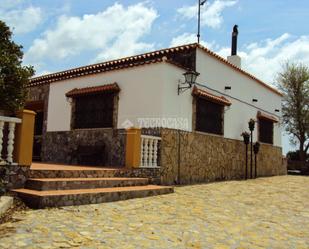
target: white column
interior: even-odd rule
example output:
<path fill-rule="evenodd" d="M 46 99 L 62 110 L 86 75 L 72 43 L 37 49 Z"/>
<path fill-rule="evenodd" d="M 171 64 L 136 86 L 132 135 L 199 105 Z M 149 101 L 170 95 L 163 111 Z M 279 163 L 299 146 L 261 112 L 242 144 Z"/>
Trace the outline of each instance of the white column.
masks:
<path fill-rule="evenodd" d="M 8 163 L 12 164 L 13 162 L 13 156 L 14 144 L 15 132 L 14 134 L 15 130 L 15 125 L 17 125 L 13 122 L 9 122 L 9 131 L 8 138 L 7 155 L 7 159 Z"/>
<path fill-rule="evenodd" d="M 158 154 L 158 140 L 154 140 L 154 153 L 153 166 L 158 166 L 157 162 Z"/>
<path fill-rule="evenodd" d="M 145 138 L 141 137 L 141 147 L 140 156 L 141 154 L 140 159 L 140 166 L 141 166 L 145 165 L 143 164 L 144 160 L 143 156 L 144 158 L 144 139 Z"/>
<path fill-rule="evenodd" d="M 148 140 L 149 140 L 148 138 L 144 138 L 144 165 L 142 166 L 148 166 Z"/>
<path fill-rule="evenodd" d="M 153 166 L 153 141 L 154 141 L 153 139 L 149 139 L 149 162 L 148 166 L 150 167 Z"/>
<path fill-rule="evenodd" d="M 3 135 L 4 121 L 1 121 L 0 119 L 0 163 L 1 165 L 3 161 L 2 157 L 2 153 L 3 145 L 2 147 L 3 141 Z"/>

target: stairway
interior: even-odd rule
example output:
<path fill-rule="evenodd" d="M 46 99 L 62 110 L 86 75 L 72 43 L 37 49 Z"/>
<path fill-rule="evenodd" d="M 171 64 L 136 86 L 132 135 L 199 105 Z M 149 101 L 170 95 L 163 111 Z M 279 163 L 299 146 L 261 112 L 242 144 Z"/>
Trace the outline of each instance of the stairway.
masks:
<path fill-rule="evenodd" d="M 130 169 L 115 169 L 87 167 L 56 166 L 51 165 L 43 167 L 30 170 L 30 177 L 25 184 L 25 188 L 12 190 L 12 192 L 18 195 L 29 207 L 36 208 L 55 207 L 77 205 L 91 204 L 115 201 L 172 193 L 174 192 L 173 187 L 155 185 L 149 184 L 150 179 L 146 177 L 131 177 L 137 173 Z"/>

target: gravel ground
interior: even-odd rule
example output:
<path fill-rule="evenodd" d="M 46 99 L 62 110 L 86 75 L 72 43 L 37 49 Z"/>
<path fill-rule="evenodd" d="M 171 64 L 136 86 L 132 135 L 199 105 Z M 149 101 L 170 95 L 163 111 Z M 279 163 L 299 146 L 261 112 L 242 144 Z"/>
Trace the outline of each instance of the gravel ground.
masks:
<path fill-rule="evenodd" d="M 0 248 L 127 248 L 169 248 L 280 248 L 309 248 L 309 177 L 295 176 L 279 176 L 245 181 L 235 181 L 180 187 L 176 187 L 174 194 L 110 203 L 53 209 L 15 211 L 12 220 L 0 225 Z"/>

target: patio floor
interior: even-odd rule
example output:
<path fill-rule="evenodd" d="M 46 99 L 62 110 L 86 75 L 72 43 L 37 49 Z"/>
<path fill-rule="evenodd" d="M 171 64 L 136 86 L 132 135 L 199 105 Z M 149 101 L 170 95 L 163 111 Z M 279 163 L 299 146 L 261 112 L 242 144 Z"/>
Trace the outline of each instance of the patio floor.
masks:
<path fill-rule="evenodd" d="M 309 248 L 309 177 L 295 176 L 279 176 L 245 181 L 233 181 L 181 187 L 177 187 L 174 194 L 110 203 L 42 210 L 28 210 L 14 214 L 16 221 L 0 225 L 0 248 L 149 248 L 256 248 Z"/>

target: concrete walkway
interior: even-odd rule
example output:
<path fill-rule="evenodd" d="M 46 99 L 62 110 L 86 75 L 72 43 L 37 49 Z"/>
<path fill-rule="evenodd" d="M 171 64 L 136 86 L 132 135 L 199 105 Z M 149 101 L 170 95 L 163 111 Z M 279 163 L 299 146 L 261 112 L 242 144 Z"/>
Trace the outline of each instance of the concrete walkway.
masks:
<path fill-rule="evenodd" d="M 293 176 L 282 176 L 245 181 L 224 182 L 175 188 L 175 194 L 111 203 L 45 210 L 31 210 L 15 214 L 17 222 L 7 223 L 0 226 L 0 248 L 144 248 L 251 248 L 309 248 L 309 177 Z"/>

